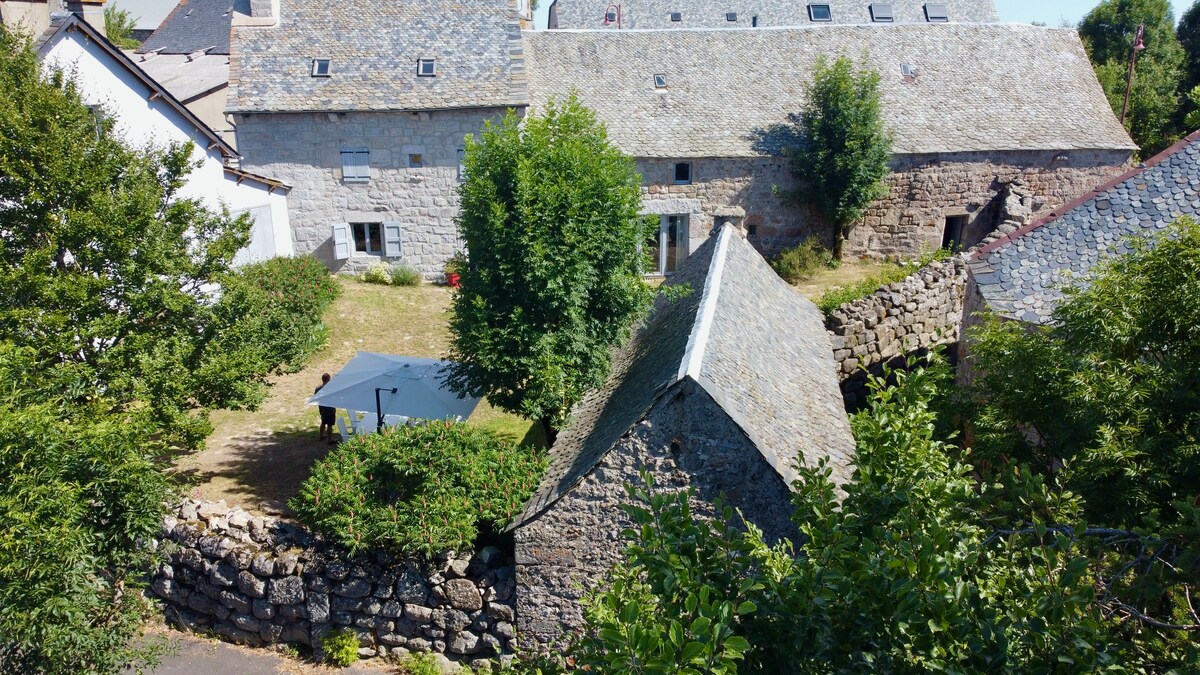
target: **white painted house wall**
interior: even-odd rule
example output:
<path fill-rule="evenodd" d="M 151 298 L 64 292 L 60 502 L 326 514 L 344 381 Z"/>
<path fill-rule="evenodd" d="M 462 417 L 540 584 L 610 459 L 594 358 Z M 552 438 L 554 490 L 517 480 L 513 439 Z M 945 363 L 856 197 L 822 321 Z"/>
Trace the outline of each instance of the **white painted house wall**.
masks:
<path fill-rule="evenodd" d="M 197 199 L 207 207 L 216 210 L 226 206 L 234 215 L 249 211 L 255 220 L 250 244 L 236 255 L 235 264 L 243 264 L 273 257 L 294 255 L 285 192 L 249 178 L 239 179 L 226 171 L 220 148 L 207 149 L 210 142 L 193 123 L 161 98 L 150 100 L 151 90 L 98 45 L 79 31 L 66 31 L 44 50 L 43 62 L 46 67 L 60 69 L 74 78 L 84 102 L 90 105 L 98 104 L 113 118 L 117 132 L 134 147 L 160 146 L 177 142 L 191 142 L 194 148 L 192 158 L 201 162 L 190 174 L 180 193 L 181 197 Z"/>

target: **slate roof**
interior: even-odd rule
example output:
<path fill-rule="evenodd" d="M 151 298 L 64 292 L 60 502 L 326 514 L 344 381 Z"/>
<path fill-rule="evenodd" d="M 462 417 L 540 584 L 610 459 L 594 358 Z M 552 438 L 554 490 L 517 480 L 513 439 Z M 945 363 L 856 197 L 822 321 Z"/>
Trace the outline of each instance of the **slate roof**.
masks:
<path fill-rule="evenodd" d="M 885 121 L 893 133 L 895 154 L 1014 150 L 1135 149 L 1134 144 L 1114 116 L 1075 31 L 1016 25 L 918 24 L 703 30 L 542 31 L 526 34 L 530 107 L 541 106 L 547 97 L 565 98 L 573 89 L 607 126 L 610 137 L 623 151 L 638 157 L 741 157 L 773 154 L 788 137 L 787 114 L 801 110 L 807 83 L 819 56 L 845 54 L 857 59 L 866 52 L 869 65 L 881 74 Z M 900 64 L 916 66 L 920 75 L 906 83 Z M 666 74 L 667 91 L 655 91 L 654 74 Z"/>
<path fill-rule="evenodd" d="M 796 0 L 724 0 L 720 2 L 705 0 L 627 0 L 621 3 L 621 29 L 656 28 L 730 28 L 751 26 L 752 17 L 758 16 L 758 26 L 790 26 L 842 24 L 863 24 L 872 22 L 871 4 L 890 4 L 895 23 L 927 23 L 924 0 L 893 0 L 889 3 L 874 3 L 868 0 L 822 0 L 821 4 L 830 5 L 831 22 L 812 22 L 809 8 L 810 3 Z M 558 29 L 616 29 L 616 25 L 603 26 L 604 13 L 609 3 L 604 0 L 557 0 Z M 993 23 L 1000 21 L 993 0 L 946 0 L 947 14 L 951 22 Z M 736 13 L 738 19 L 732 23 L 725 15 L 730 12 Z M 673 12 L 681 14 L 679 22 L 670 21 Z"/>
<path fill-rule="evenodd" d="M 108 40 L 89 24 L 75 14 L 54 14 L 51 19 L 51 25 L 37 40 L 35 45 L 40 56 L 45 57 L 57 41 L 71 31 L 79 31 L 108 54 L 117 65 L 123 68 L 151 92 L 151 97 L 160 98 L 205 136 L 209 141 L 209 149 L 218 148 L 224 158 L 233 158 L 238 156 L 237 152 L 212 129 L 202 121 L 166 88 L 143 70 L 125 53 Z"/>
<path fill-rule="evenodd" d="M 136 51 L 144 53 L 157 50 L 161 54 L 185 54 L 205 50 L 210 54 L 230 54 L 230 35 L 234 0 L 181 0 L 176 7 Z"/>
<path fill-rule="evenodd" d="M 233 29 L 230 111 L 237 112 L 267 112 L 405 110 L 427 110 L 525 105 L 525 81 L 518 12 L 515 0 L 424 0 L 416 3 L 391 0 L 281 0 L 278 25 L 266 27 L 236 25 Z M 417 61 L 422 58 L 436 58 L 437 77 L 417 77 Z M 330 77 L 311 77 L 312 58 L 331 58 Z"/>
<path fill-rule="evenodd" d="M 989 309 L 1003 316 L 1037 324 L 1049 323 L 1062 297 L 1062 285 L 1086 282 L 1089 272 L 1102 260 L 1128 251 L 1124 238 L 1154 234 L 1184 215 L 1195 217 L 1200 213 L 1200 130 L 1131 171 L 1093 190 L 1036 222 L 978 250 L 969 262 L 970 271 Z"/>
<path fill-rule="evenodd" d="M 830 456 L 834 479 L 840 483 L 849 479 L 854 443 L 843 406 L 823 317 L 814 305 L 781 280 L 734 227 L 727 225 L 687 258 L 667 285 L 689 285 L 693 292 L 676 300 L 659 299 L 651 313 L 626 344 L 615 353 L 612 372 L 606 384 L 579 403 L 551 451 L 551 463 L 537 492 L 509 528 L 516 528 L 540 514 L 583 479 L 631 428 L 644 418 L 657 401 L 686 379 L 697 382 L 746 434 L 789 486 L 795 478 L 793 462 L 815 463 L 820 457 Z"/>

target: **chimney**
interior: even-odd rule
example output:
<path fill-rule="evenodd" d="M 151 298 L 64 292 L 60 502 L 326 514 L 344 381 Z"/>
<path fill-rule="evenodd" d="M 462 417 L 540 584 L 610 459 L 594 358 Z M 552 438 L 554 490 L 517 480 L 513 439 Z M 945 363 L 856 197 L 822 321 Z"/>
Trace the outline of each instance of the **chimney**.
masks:
<path fill-rule="evenodd" d="M 77 15 L 89 24 L 102 35 L 106 36 L 104 12 L 105 0 L 65 0 L 65 4 L 67 11 Z"/>
<path fill-rule="evenodd" d="M 256 18 L 271 18 L 274 14 L 273 0 L 250 0 L 250 16 Z"/>

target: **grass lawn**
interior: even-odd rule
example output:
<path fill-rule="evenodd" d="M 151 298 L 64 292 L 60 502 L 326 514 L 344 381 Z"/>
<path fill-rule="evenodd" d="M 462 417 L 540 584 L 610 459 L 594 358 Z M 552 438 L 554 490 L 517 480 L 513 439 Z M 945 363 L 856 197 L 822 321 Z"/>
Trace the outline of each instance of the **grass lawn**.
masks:
<path fill-rule="evenodd" d="M 274 377 L 268 397 L 257 411 L 215 411 L 212 416 L 214 430 L 204 451 L 176 458 L 175 469 L 187 485 L 190 496 L 211 500 L 223 500 L 253 511 L 288 516 L 287 500 L 296 493 L 315 461 L 325 456 L 332 447 L 317 440 L 318 418 L 316 407 L 305 405 L 324 372 L 335 373 L 360 350 L 424 357 L 444 357 L 451 341 L 447 323 L 451 294 L 447 288 L 427 284 L 417 287 L 396 287 L 366 284 L 350 278 L 338 277 L 344 291 L 327 312 L 324 320 L 330 331 L 328 345 L 312 357 L 307 367 L 297 373 Z M 468 421 L 519 442 L 545 445 L 540 426 L 493 408 L 484 400 Z"/>
<path fill-rule="evenodd" d="M 812 277 L 795 285 L 798 291 L 809 299 L 815 302 L 828 290 L 837 287 L 848 286 L 859 282 L 870 276 L 876 276 L 887 270 L 898 266 L 894 263 L 868 260 L 846 260 L 836 269 L 824 267 L 817 270 Z"/>

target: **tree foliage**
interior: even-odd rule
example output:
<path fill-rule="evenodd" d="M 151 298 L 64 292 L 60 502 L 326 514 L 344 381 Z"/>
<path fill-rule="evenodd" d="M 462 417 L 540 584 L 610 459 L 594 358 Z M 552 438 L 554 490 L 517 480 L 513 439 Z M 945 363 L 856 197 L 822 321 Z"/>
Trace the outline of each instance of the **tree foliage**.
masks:
<path fill-rule="evenodd" d="M 1193 2 L 1189 8 L 1182 14 L 1176 28 L 1176 36 L 1186 54 L 1186 71 L 1187 75 L 1185 89 L 1190 91 L 1200 84 L 1200 2 Z M 1191 128 L 1187 130 L 1192 132 L 1196 128 Z"/>
<path fill-rule="evenodd" d="M 1050 325 L 1031 329 L 1017 323 L 992 320 L 973 336 L 972 350 L 979 374 L 978 450 L 989 458 L 1009 457 L 1051 471 L 1064 464 L 1062 479 L 1085 498 L 1090 519 L 1138 526 L 1146 519 L 1172 521 L 1179 517 L 1175 501 L 1200 499 L 1200 301 L 1200 225 L 1183 218 L 1162 236 L 1129 240 L 1129 253 L 1100 265 L 1086 285 L 1069 288 Z"/>
<path fill-rule="evenodd" d="M 434 422 L 417 426 L 390 427 L 379 433 L 354 438 L 317 463 L 291 505 L 301 521 L 354 552 L 382 547 L 398 553 L 436 555 L 449 550 L 466 550 L 475 542 L 480 526 L 497 533 L 515 517 L 539 483 L 545 466 L 544 459 L 533 451 L 498 439 L 464 423 Z"/>
<path fill-rule="evenodd" d="M 497 124 L 487 124 L 479 140 L 467 139 L 465 158 L 466 179 L 461 186 L 462 208 L 458 223 L 469 259 L 453 302 L 451 356 L 457 362 L 448 380 L 458 392 L 479 396 L 508 411 L 541 421 L 549 432 L 563 424 L 572 405 L 607 377 L 611 348 L 626 339 L 632 321 L 647 308 L 651 292 L 642 280 L 639 250 L 647 232 L 640 216 L 640 181 L 631 160 L 614 148 L 592 113 L 572 97 L 564 102 L 550 101 L 542 115 L 521 120 L 512 112 Z"/>
<path fill-rule="evenodd" d="M 842 245 L 850 227 L 862 219 L 865 209 L 874 201 L 886 196 L 892 139 L 883 122 L 879 74 L 869 68 L 856 66 L 851 59 L 841 55 L 831 65 L 823 58 L 818 61 L 806 97 L 805 109 L 790 117 L 801 143 L 792 153 L 791 170 L 800 183 L 798 198 L 811 204 L 835 226 L 833 254 L 841 259 Z"/>
<path fill-rule="evenodd" d="M 122 49 L 134 49 L 142 45 L 139 41 L 133 38 L 133 32 L 136 26 L 134 18 L 129 11 L 120 9 L 112 5 L 104 7 L 105 31 L 106 37 L 118 47 Z"/>
<path fill-rule="evenodd" d="M 1119 116 L 1123 107 L 1130 56 L 1138 24 L 1145 24 L 1145 50 L 1139 53 L 1126 124 L 1133 139 L 1141 148 L 1142 156 L 1153 155 L 1172 144 L 1178 137 L 1177 125 L 1185 76 L 1185 52 L 1175 34 L 1172 11 L 1168 0 L 1103 0 L 1080 22 L 1079 31 L 1100 82 L 1115 113 Z"/>

